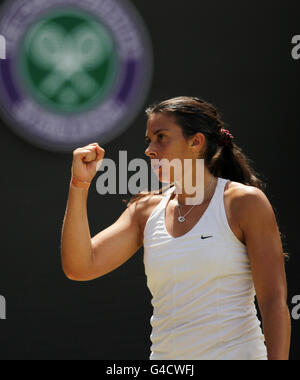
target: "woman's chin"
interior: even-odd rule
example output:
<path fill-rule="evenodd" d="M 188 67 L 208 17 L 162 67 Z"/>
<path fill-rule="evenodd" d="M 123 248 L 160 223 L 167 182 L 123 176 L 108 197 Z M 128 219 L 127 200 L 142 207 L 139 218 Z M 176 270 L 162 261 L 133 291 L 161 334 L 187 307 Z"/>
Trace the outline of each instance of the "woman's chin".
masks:
<path fill-rule="evenodd" d="M 160 168 L 152 168 L 154 173 L 157 178 L 159 182 L 169 184 L 174 182 L 172 176 L 169 175 L 169 176 L 164 173 L 163 172 L 162 167 L 158 167 Z"/>
<path fill-rule="evenodd" d="M 172 179 L 172 178 L 164 176 L 160 173 L 159 175 L 158 173 L 158 179 L 161 183 L 170 184 L 174 182 Z"/>

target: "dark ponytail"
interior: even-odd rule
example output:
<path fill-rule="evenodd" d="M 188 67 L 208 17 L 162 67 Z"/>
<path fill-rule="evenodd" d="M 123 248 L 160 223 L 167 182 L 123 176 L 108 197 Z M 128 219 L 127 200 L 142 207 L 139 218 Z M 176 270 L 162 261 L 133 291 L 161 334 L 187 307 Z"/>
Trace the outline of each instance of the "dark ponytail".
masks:
<path fill-rule="evenodd" d="M 193 97 L 179 97 L 164 101 L 150 107 L 146 111 L 148 117 L 156 113 L 165 113 L 173 117 L 175 121 L 182 129 L 183 136 L 187 139 L 199 132 L 204 134 L 207 142 L 207 146 L 204 158 L 207 166 L 213 175 L 259 188 L 262 190 L 266 187 L 255 171 L 251 161 L 233 141 L 233 137 L 227 129 L 216 108 L 211 104 L 201 99 Z"/>
<path fill-rule="evenodd" d="M 265 185 L 254 170 L 252 163 L 245 155 L 239 147 L 232 141 L 232 137 L 229 133 L 225 128 L 225 124 L 221 119 L 219 113 L 213 105 L 201 99 L 194 97 L 187 97 L 183 96 L 166 100 L 151 106 L 146 109 L 146 113 L 149 118 L 152 114 L 164 113 L 172 117 L 178 126 L 180 126 L 184 137 L 188 139 L 199 132 L 204 134 L 207 142 L 207 146 L 204 158 L 206 166 L 214 176 L 256 187 L 264 191 Z M 127 205 L 131 204 L 147 195 L 156 194 L 161 194 L 170 186 L 168 185 L 154 192 L 142 192 L 132 197 L 129 201 L 123 200 Z M 223 135 L 223 131 L 228 132 Z M 229 134 L 231 138 L 228 140 Z"/>
<path fill-rule="evenodd" d="M 243 153 L 241 148 L 234 143 L 232 143 L 231 146 L 224 146 L 220 149 L 217 152 L 211 160 L 208 166 L 212 174 L 217 177 L 221 177 L 226 179 L 230 179 L 231 181 L 238 182 L 256 187 L 264 191 L 266 186 L 264 182 L 259 178 L 258 174 L 254 170 L 252 161 Z"/>

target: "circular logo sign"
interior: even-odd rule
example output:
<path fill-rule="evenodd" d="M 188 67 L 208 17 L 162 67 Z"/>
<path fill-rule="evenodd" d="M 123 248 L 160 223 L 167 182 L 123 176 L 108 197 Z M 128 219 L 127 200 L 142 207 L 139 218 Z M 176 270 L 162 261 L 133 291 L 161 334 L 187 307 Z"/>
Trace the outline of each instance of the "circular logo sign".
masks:
<path fill-rule="evenodd" d="M 152 53 L 150 40 L 145 27 L 137 12 L 127 1 L 107 0 L 96 1 L 92 0 L 13 0 L 3 8 L 0 24 L 0 32 L 6 39 L 6 59 L 0 62 L 0 105 L 8 121 L 8 125 L 21 137 L 42 148 L 54 151 L 69 152 L 75 148 L 96 141 L 101 145 L 110 141 L 124 131 L 140 110 L 147 95 L 150 86 L 152 73 Z"/>

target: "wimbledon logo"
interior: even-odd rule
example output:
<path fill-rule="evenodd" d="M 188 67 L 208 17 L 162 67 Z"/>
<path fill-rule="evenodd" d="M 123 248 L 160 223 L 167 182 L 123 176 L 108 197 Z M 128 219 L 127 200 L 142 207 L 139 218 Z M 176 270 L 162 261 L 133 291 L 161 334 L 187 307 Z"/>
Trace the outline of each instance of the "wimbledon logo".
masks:
<path fill-rule="evenodd" d="M 55 111 L 70 112 L 79 112 L 103 98 L 113 82 L 116 72 L 117 58 L 112 38 L 100 24 L 95 23 L 87 17 L 66 12 L 59 12 L 58 14 L 38 22 L 27 34 L 20 54 L 21 72 L 32 95 L 38 101 Z M 72 28 L 67 27 L 71 24 Z"/>
<path fill-rule="evenodd" d="M 6 36 L 6 61 L 1 62 L 0 71 L 0 103 L 9 125 L 19 136 L 40 147 L 55 151 L 69 152 L 77 147 L 95 141 L 103 145 L 122 133 L 140 110 L 147 95 L 151 80 L 152 68 L 151 44 L 143 23 L 135 10 L 127 1 L 105 0 L 100 1 L 88 0 L 81 2 L 77 0 L 13 0 L 4 8 L 0 22 L 0 33 Z"/>

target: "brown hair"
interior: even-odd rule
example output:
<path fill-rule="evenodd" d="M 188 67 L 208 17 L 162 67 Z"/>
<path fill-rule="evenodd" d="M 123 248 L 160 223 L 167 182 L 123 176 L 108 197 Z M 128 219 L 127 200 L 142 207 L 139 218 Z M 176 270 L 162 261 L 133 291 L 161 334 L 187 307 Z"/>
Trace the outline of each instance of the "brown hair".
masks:
<path fill-rule="evenodd" d="M 254 170 L 250 159 L 246 157 L 241 148 L 236 145 L 233 141 L 222 146 L 219 145 L 222 138 L 221 130 L 225 128 L 225 124 L 222 120 L 216 108 L 211 104 L 197 97 L 190 97 L 182 96 L 162 101 L 156 104 L 152 105 L 146 109 L 146 114 L 149 118 L 152 114 L 163 113 L 172 116 L 176 123 L 182 130 L 183 136 L 187 139 L 199 132 L 205 135 L 207 143 L 207 147 L 204 158 L 206 166 L 214 176 L 223 178 L 249 185 L 254 186 L 262 190 L 265 190 L 265 185 Z M 124 200 L 125 203 L 131 204 L 147 195 L 154 194 L 162 194 L 166 187 L 169 188 L 169 184 L 155 192 L 142 192 L 132 197 L 129 201 Z"/>

